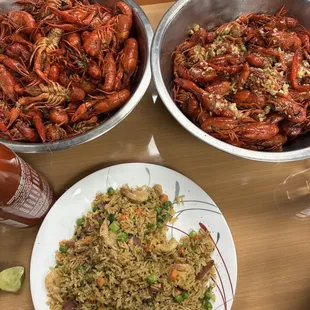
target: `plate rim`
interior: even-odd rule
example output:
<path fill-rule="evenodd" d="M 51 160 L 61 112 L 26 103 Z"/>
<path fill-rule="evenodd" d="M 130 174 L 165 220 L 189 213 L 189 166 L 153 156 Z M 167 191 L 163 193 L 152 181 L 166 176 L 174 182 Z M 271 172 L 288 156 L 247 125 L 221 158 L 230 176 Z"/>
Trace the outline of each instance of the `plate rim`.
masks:
<path fill-rule="evenodd" d="M 44 222 L 48 220 L 49 215 L 50 211 L 54 208 L 58 201 L 63 198 L 64 195 L 79 183 L 84 181 L 89 178 L 90 178 L 99 173 L 110 169 L 114 167 L 128 166 L 137 165 L 144 165 L 144 167 L 150 166 L 161 169 L 167 170 L 171 173 L 176 173 L 189 180 L 195 184 L 200 190 L 210 198 L 215 205 L 220 211 L 222 216 L 223 221 L 226 226 L 228 234 L 232 241 L 233 249 L 232 255 L 234 260 L 234 268 L 236 272 L 236 276 L 235 283 L 232 283 L 233 291 L 233 297 L 231 306 L 232 306 L 236 295 L 236 291 L 238 282 L 238 261 L 236 248 L 234 239 L 232 233 L 224 215 L 221 210 L 209 194 L 195 181 L 178 171 L 163 165 L 156 164 L 152 163 L 142 162 L 129 162 L 127 163 L 121 163 L 105 167 L 97 170 L 87 175 L 80 179 L 65 190 L 58 198 L 55 202 L 50 209 L 42 222 L 38 231 L 36 235 L 31 253 L 30 262 L 29 276 L 30 286 L 30 290 L 32 302 L 35 310 L 37 310 L 36 306 L 34 302 L 35 298 L 34 299 L 33 279 L 32 281 L 33 275 L 34 264 L 33 260 L 34 254 L 39 237 L 42 233 L 43 227 Z M 226 300 L 227 305 L 231 300 Z"/>

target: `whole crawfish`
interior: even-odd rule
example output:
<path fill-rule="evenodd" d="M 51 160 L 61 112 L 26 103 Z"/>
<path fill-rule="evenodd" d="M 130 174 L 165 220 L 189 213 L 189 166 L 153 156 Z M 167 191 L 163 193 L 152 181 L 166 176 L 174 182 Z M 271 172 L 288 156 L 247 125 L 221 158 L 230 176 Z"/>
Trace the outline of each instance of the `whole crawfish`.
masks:
<path fill-rule="evenodd" d="M 48 76 L 50 68 L 49 57 L 49 53 L 57 48 L 60 41 L 63 30 L 56 28 L 52 28 L 47 36 L 42 38 L 35 43 L 33 53 L 31 57 L 30 62 L 34 61 L 34 70 L 37 75 L 43 80 L 49 84 Z"/>
<path fill-rule="evenodd" d="M 23 7 L 23 11 L 18 10 L 0 14 L 0 130 L 1 138 L 17 141 L 38 142 L 50 142 L 80 134 L 92 129 L 108 119 L 114 111 L 122 107 L 131 96 L 131 83 L 135 76 L 139 61 L 139 48 L 137 40 L 131 35 L 133 16 L 132 8 L 126 2 L 118 1 L 112 9 L 97 3 L 92 4 L 87 0 L 78 1 L 74 0 L 18 0 L 17 4 Z"/>
<path fill-rule="evenodd" d="M 121 90 L 123 91 L 117 92 L 105 98 L 99 99 L 91 100 L 80 105 L 71 119 L 71 122 L 76 122 L 80 120 L 83 115 L 87 113 L 90 108 L 92 108 L 91 113 L 91 114 L 96 115 L 113 111 L 123 106 L 125 102 L 129 99 L 130 95 L 130 91 L 126 89 Z"/>
<path fill-rule="evenodd" d="M 129 35 L 131 30 L 133 17 L 132 10 L 125 2 L 119 1 L 115 3 L 115 11 L 117 15 L 116 25 L 115 26 L 116 36 L 119 44 L 123 43 L 125 40 L 129 38 Z"/>

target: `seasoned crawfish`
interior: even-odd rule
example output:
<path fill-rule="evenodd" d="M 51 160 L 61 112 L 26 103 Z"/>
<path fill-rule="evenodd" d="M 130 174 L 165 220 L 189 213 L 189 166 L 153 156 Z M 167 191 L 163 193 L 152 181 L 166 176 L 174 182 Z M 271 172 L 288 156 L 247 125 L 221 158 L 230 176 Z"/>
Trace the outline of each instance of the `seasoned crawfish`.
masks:
<path fill-rule="evenodd" d="M 99 126 L 98 118 L 95 116 L 94 116 L 89 119 L 90 120 L 81 121 L 77 123 L 74 124 L 72 128 L 77 133 L 83 133 L 92 129 L 98 126 Z"/>
<path fill-rule="evenodd" d="M 49 81 L 47 77 L 49 72 L 50 67 L 49 60 L 49 53 L 53 51 L 58 47 L 61 37 L 63 30 L 57 28 L 53 28 L 46 37 L 39 39 L 35 44 L 33 53 L 31 57 L 30 62 L 34 61 L 34 70 L 37 75 L 42 79 L 48 83 Z"/>
<path fill-rule="evenodd" d="M 69 100 L 70 98 L 70 93 L 69 89 L 65 88 L 59 84 L 51 81 L 50 85 L 39 84 L 39 86 L 37 86 L 26 88 L 26 92 L 32 96 L 33 97 L 26 97 L 22 100 L 20 102 L 21 104 L 40 103 L 44 102 L 46 106 L 51 107 L 62 105 L 64 102 Z"/>
<path fill-rule="evenodd" d="M 202 46 L 199 44 L 197 44 L 197 45 L 193 47 L 186 51 L 187 61 L 188 66 L 192 66 L 198 62 L 206 60 L 205 59 L 206 53 L 206 49 Z"/>
<path fill-rule="evenodd" d="M 310 36 L 309 31 L 301 29 L 297 19 L 285 16 L 287 10 L 283 7 L 274 15 L 248 13 L 239 17 L 234 21 L 226 23 L 215 29 L 209 31 L 195 24 L 187 39 L 177 46 L 173 53 L 174 99 L 184 114 L 203 130 L 214 137 L 236 146 L 255 150 L 280 151 L 287 141 L 310 131 Z"/>
<path fill-rule="evenodd" d="M 19 0 L 15 2 L 24 9 L 0 13 L 0 139 L 33 142 L 50 142 L 81 134 L 98 126 L 112 116 L 114 111 L 121 108 L 130 99 L 132 82 L 135 78 L 139 62 L 139 45 L 131 30 L 133 22 L 132 8 L 125 2 L 117 1 L 113 9 L 87 0 Z M 187 51 L 193 60 L 195 52 Z"/>
<path fill-rule="evenodd" d="M 57 125 L 52 124 L 48 124 L 46 127 L 46 138 L 48 142 L 57 141 L 57 140 L 61 140 L 67 137 L 67 133 L 65 129 L 56 124 Z"/>

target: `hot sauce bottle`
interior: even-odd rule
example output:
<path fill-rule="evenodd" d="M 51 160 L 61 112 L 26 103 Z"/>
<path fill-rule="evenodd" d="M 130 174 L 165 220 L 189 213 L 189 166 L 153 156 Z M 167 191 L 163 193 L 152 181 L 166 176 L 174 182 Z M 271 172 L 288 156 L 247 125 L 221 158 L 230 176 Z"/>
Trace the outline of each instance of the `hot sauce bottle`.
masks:
<path fill-rule="evenodd" d="M 55 197 L 45 178 L 36 171 L 6 146 L 0 144 L 0 223 L 22 228 L 38 225 L 43 219 L 46 214 L 55 201 Z"/>

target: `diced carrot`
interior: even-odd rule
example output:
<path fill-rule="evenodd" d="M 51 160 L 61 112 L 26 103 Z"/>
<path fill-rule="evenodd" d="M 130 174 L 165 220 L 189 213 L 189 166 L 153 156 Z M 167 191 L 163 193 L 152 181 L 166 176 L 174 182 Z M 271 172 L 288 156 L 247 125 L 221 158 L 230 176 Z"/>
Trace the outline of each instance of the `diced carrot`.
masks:
<path fill-rule="evenodd" d="M 168 196 L 166 194 L 162 194 L 162 196 L 161 194 L 159 198 L 162 203 L 166 202 L 168 200 Z"/>
<path fill-rule="evenodd" d="M 92 241 L 92 237 L 88 236 L 87 235 L 84 239 L 84 243 L 86 244 L 90 244 Z"/>
<path fill-rule="evenodd" d="M 89 298 L 90 301 L 95 301 L 96 299 L 97 298 L 93 295 L 92 294 Z"/>
<path fill-rule="evenodd" d="M 137 208 L 135 211 L 136 215 L 140 216 L 141 215 L 142 215 L 143 210 L 141 208 Z"/>
<path fill-rule="evenodd" d="M 170 279 L 171 281 L 175 281 L 177 278 L 177 269 L 175 268 L 174 267 L 171 271 L 170 275 Z"/>
<path fill-rule="evenodd" d="M 178 250 L 179 255 L 183 255 L 184 253 L 184 248 L 182 247 L 181 246 Z"/>
<path fill-rule="evenodd" d="M 151 251 L 153 247 L 150 243 L 148 244 L 144 247 L 145 252 L 146 251 L 147 252 L 151 252 Z"/>
<path fill-rule="evenodd" d="M 121 214 L 119 218 L 120 221 L 125 220 L 127 220 L 129 218 L 129 214 Z"/>
<path fill-rule="evenodd" d="M 101 288 L 102 287 L 104 283 L 104 279 L 101 277 L 102 278 L 97 278 L 96 281 L 97 285 Z"/>

